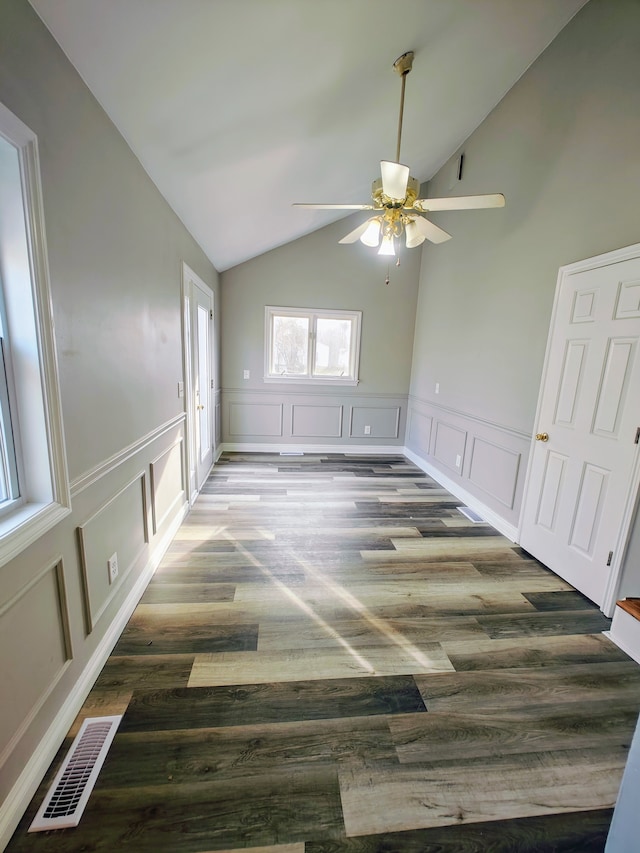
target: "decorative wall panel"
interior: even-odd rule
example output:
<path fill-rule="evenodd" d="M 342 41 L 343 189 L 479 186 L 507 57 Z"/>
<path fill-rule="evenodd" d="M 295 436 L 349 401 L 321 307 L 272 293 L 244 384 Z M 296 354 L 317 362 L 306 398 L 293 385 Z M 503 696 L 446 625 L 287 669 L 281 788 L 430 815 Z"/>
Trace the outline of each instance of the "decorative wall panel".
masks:
<path fill-rule="evenodd" d="M 0 670 L 3 674 L 2 687 L 3 700 L 0 704 L 0 770 L 11 748 L 11 742 L 19 737 L 58 681 L 72 655 L 69 634 L 69 616 L 67 610 L 62 564 L 58 562 L 42 571 L 13 598 L 0 608 Z M 21 665 L 15 665 L 18 658 Z"/>
<path fill-rule="evenodd" d="M 400 407 L 379 407 L 353 406 L 351 410 L 350 437 L 360 437 L 366 435 L 373 439 L 394 439 L 398 437 L 400 414 Z M 364 429 L 369 426 L 369 433 Z"/>
<path fill-rule="evenodd" d="M 464 457 L 465 447 L 467 432 L 442 421 L 437 421 L 435 425 L 434 445 L 433 454 L 439 462 L 456 471 L 461 470 Z"/>
<path fill-rule="evenodd" d="M 85 586 L 85 601 L 88 631 L 93 629 L 113 596 L 115 591 L 135 563 L 148 541 L 146 497 L 146 479 L 144 473 L 140 473 L 137 477 L 100 507 L 86 522 L 78 527 L 80 550 Z M 110 583 L 107 562 L 117 552 L 119 572 L 116 579 Z"/>
<path fill-rule="evenodd" d="M 292 414 L 292 421 L 291 434 L 295 437 L 334 438 L 342 435 L 343 406 L 339 405 L 313 405 L 295 404 L 291 406 Z"/>
<path fill-rule="evenodd" d="M 475 436 L 471 443 L 470 463 L 468 476 L 470 481 L 493 497 L 509 509 L 513 508 L 521 454 Z"/>
<path fill-rule="evenodd" d="M 232 402 L 229 408 L 229 435 L 235 438 L 245 436 L 259 437 L 272 436 L 282 436 L 283 426 L 283 405 L 278 403 Z"/>
<path fill-rule="evenodd" d="M 426 457 L 429 453 L 433 419 L 431 416 L 427 415 L 415 408 L 413 408 L 410 413 L 407 441 L 407 445 L 421 455 Z"/>
<path fill-rule="evenodd" d="M 176 504 L 185 500 L 184 481 L 184 447 L 182 438 L 167 449 L 150 463 L 150 475 L 151 503 L 154 535 L 162 526 L 164 521 L 175 514 Z"/>

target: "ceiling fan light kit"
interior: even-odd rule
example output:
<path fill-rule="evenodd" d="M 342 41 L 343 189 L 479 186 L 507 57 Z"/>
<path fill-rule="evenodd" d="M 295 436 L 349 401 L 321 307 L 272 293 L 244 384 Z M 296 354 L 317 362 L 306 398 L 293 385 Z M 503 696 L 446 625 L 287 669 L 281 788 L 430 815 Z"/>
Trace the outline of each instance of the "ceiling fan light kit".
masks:
<path fill-rule="evenodd" d="M 400 56 L 393 64 L 394 70 L 400 75 L 402 80 L 396 156 L 396 161 L 381 161 L 381 177 L 372 182 L 372 204 L 297 203 L 293 206 L 318 209 L 369 210 L 376 211 L 376 215 L 367 220 L 340 240 L 340 244 L 350 244 L 360 240 L 364 245 L 374 248 L 378 247 L 378 255 L 393 257 L 396 253 L 396 242 L 404 235 L 406 248 L 415 248 L 427 240 L 436 244 L 450 239 L 451 235 L 421 215 L 429 211 L 474 209 L 504 207 L 505 197 L 499 193 L 485 195 L 431 199 L 419 199 L 420 182 L 410 175 L 409 167 L 400 162 L 400 154 L 406 78 L 413 66 L 414 52 L 408 51 Z"/>

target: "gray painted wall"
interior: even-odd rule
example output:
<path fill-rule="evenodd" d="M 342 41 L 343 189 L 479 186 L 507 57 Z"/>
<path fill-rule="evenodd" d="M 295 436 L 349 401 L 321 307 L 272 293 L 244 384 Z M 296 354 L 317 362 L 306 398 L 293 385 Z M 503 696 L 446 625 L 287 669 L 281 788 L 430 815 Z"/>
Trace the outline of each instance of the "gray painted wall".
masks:
<path fill-rule="evenodd" d="M 640 111 L 640 4 L 635 0 L 590 0 L 460 149 L 466 155 L 463 181 L 452 187 L 452 160 L 430 181 L 430 196 L 503 191 L 508 202 L 504 210 L 440 213 L 432 218 L 453 235 L 452 241 L 423 249 L 410 393 L 408 447 L 513 525 L 517 519 L 559 266 L 640 241 L 638 212 Z M 502 464 L 504 476 L 515 476 L 512 506 L 501 504 L 494 493 L 507 494 L 508 481 L 496 483 L 494 476 L 473 481 L 468 453 L 478 432 L 496 447 L 497 458 L 503 449 L 519 454 L 518 466 Z M 464 431 L 466 442 L 459 471 L 444 466 L 434 452 L 434 426 L 444 423 Z"/>
<path fill-rule="evenodd" d="M 166 203 L 26 0 L 0 3 L 0 100 L 38 135 L 57 348 L 72 504 L 72 515 L 0 570 L 0 681 L 3 693 L 0 716 L 0 850 L 14 820 L 68 728 L 127 612 L 185 507 L 184 436 L 183 400 L 178 398 L 177 383 L 182 377 L 180 267 L 183 260 L 219 293 L 216 271 Z M 121 574 L 113 585 L 107 582 L 106 558 L 117 550 Z"/>
<path fill-rule="evenodd" d="M 410 375 L 420 250 L 405 250 L 399 267 L 389 264 L 361 244 L 339 245 L 338 240 L 365 219 L 365 213 L 342 220 L 222 273 L 222 439 L 228 446 L 243 442 L 273 444 L 402 445 Z M 359 386 L 341 389 L 263 383 L 265 305 L 354 310 L 363 311 Z M 317 406 L 317 423 L 328 425 L 310 436 L 309 430 L 296 431 L 296 405 Z M 235 427 L 239 405 L 245 416 L 242 434 Z M 397 435 L 391 435 L 390 423 L 399 408 Z M 371 434 L 365 437 L 360 428 L 366 419 L 372 428 Z M 336 410 L 341 409 L 341 425 L 338 431 L 328 422 L 336 423 Z M 250 370 L 250 380 L 243 380 L 243 370 Z M 372 164 L 373 177 L 380 166 Z M 390 284 L 384 282 L 388 271 Z"/>

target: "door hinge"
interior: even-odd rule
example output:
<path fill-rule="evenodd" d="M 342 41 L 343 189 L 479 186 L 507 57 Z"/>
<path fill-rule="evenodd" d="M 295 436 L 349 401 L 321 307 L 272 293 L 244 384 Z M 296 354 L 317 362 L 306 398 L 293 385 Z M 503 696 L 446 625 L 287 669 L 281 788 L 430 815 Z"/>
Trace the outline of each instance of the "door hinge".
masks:
<path fill-rule="evenodd" d="M 213 390 L 214 390 L 214 381 L 212 378 L 210 381 L 210 389 Z"/>
<path fill-rule="evenodd" d="M 610 551 L 608 555 L 607 563 L 606 564 L 607 566 L 611 566 L 612 561 L 613 557 L 613 551 Z"/>
<path fill-rule="evenodd" d="M 636 431 L 634 443 L 639 445 L 640 441 L 640 427 L 638 427 Z"/>
<path fill-rule="evenodd" d="M 213 309 L 210 309 L 210 319 L 213 320 Z"/>

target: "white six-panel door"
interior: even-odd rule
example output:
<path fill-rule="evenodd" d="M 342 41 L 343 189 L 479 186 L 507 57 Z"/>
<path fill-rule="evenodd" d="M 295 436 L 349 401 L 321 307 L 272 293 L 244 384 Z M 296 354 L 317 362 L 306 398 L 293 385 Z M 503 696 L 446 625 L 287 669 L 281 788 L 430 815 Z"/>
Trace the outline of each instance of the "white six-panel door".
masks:
<path fill-rule="evenodd" d="M 520 545 L 602 607 L 612 574 L 620 564 L 621 534 L 637 486 L 638 432 L 640 421 L 640 246 L 637 252 L 625 250 L 561 269 L 537 414 L 536 437 L 533 445 L 522 516 Z"/>

